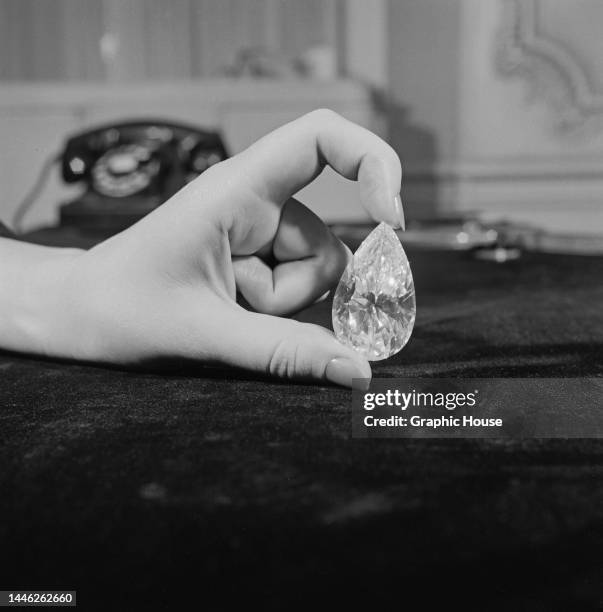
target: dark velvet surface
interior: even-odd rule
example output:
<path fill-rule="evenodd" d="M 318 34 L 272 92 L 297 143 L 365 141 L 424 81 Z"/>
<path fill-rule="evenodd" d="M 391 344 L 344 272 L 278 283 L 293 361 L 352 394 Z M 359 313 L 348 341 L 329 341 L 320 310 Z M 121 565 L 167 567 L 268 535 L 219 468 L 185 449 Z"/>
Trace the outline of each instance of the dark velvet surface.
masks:
<path fill-rule="evenodd" d="M 148 609 L 224 609 L 241 595 L 275 609 L 297 608 L 306 603 L 343 605 L 422 602 L 424 606 L 460 599 L 466 608 L 494 610 L 596 609 L 601 603 L 603 532 L 603 440 L 352 440 L 350 392 L 339 388 L 260 380 L 239 372 L 200 368 L 175 374 L 125 371 L 47 361 L 0 353 L 0 527 L 2 568 L 0 587 L 76 588 L 81 609 L 128 610 L 145 601 Z M 481 261 L 459 253 L 409 251 L 417 289 L 418 317 L 414 335 L 402 354 L 374 366 L 375 377 L 403 376 L 602 376 L 603 368 L 603 258 L 527 254 L 518 262 L 502 265 Z M 329 325 L 330 304 L 321 304 L 299 317 Z"/>

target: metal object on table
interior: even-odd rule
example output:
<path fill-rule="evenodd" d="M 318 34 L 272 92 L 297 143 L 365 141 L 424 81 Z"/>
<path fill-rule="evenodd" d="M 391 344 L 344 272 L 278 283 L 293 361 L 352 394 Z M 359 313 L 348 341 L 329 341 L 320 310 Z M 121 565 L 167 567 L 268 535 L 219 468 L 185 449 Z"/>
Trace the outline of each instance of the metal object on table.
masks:
<path fill-rule="evenodd" d="M 553 254 L 592 255 L 603 255 L 603 232 L 598 234 L 594 233 L 590 234 L 550 232 L 534 226 L 504 222 L 493 225 L 500 234 L 504 236 L 507 243 L 526 250 Z"/>
<path fill-rule="evenodd" d="M 518 260 L 524 251 L 580 255 L 603 255 L 603 234 L 566 234 L 550 232 L 534 226 L 503 221 L 488 223 L 480 220 L 476 216 L 439 217 L 429 220 L 411 221 L 406 230 L 397 233 L 405 246 L 439 250 L 469 251 L 478 259 L 500 263 L 505 263 Z M 337 224 L 332 227 L 335 234 L 341 238 L 353 243 L 360 243 L 372 228 L 369 224 L 355 225 Z"/>

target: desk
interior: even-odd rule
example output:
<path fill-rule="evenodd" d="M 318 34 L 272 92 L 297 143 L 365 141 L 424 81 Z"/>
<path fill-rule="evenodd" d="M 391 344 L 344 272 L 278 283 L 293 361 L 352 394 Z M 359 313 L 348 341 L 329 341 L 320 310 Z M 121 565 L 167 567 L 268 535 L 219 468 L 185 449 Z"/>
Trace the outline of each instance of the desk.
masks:
<path fill-rule="evenodd" d="M 265 609 L 297 608 L 307 600 L 315 604 L 384 604 L 393 598 L 401 604 L 417 598 L 427 605 L 460 597 L 468 609 L 586 609 L 601 602 L 603 531 L 603 440 L 352 440 L 349 391 L 332 387 L 259 380 L 240 372 L 203 368 L 174 375 L 132 372 L 36 359 L 0 353 L 0 498 L 1 580 L 7 587 L 76 588 L 82 609 L 132 609 L 135 602 L 148 602 L 148 609 L 181 609 L 176 603 L 196 593 L 198 609 L 221 609 L 208 601 L 232 602 L 237 595 L 261 599 Z M 467 254 L 408 250 L 416 281 L 418 316 L 413 338 L 399 356 L 373 366 L 375 377 L 418 376 L 484 377 L 497 376 L 603 376 L 603 258 L 534 254 L 505 265 L 471 259 Z M 321 304 L 301 314 L 299 318 L 329 324 L 330 304 Z"/>

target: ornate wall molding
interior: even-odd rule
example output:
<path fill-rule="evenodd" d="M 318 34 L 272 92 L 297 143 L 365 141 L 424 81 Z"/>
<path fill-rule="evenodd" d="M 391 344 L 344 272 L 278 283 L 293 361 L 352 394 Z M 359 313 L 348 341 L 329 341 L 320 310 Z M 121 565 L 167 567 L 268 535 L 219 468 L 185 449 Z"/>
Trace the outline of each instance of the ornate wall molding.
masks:
<path fill-rule="evenodd" d="M 543 98 L 554 108 L 558 117 L 558 127 L 564 131 L 582 131 L 583 129 L 603 131 L 603 96 L 594 91 L 589 81 L 587 70 L 580 62 L 580 58 L 563 44 L 545 33 L 539 22 L 540 12 L 545 8 L 540 0 L 501 0 L 503 4 L 503 20 L 497 42 L 496 65 L 500 73 L 506 76 L 516 75 L 524 78 L 531 88 L 531 93 L 534 97 Z"/>

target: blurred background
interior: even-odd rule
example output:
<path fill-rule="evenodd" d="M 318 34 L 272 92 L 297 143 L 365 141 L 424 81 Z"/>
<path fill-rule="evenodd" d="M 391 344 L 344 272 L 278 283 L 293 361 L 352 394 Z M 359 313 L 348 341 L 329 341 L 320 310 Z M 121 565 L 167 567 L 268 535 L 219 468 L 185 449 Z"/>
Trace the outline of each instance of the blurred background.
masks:
<path fill-rule="evenodd" d="M 465 215 L 489 221 L 504 220 L 558 232 L 603 233 L 603 40 L 603 2 L 595 0 L 280 0 L 0 0 L 0 218 L 9 222 L 48 158 L 62 153 L 67 139 L 100 124 L 149 119 L 183 123 L 218 132 L 229 154 L 236 153 L 274 127 L 318 107 L 329 107 L 384 136 L 397 150 L 405 167 L 402 197 L 411 221 Z M 352 223 L 367 220 L 353 184 L 327 172 L 300 197 L 330 223 Z M 67 184 L 55 166 L 23 222 L 25 229 L 58 222 L 59 206 L 78 198 L 94 175 L 82 172 L 82 180 Z M 107 166 L 118 178 L 132 170 L 122 152 Z"/>

